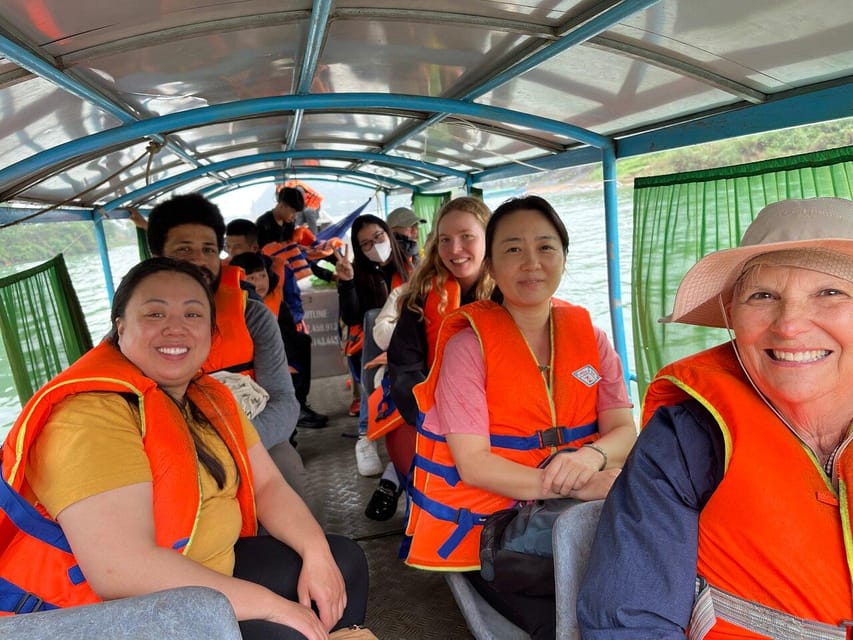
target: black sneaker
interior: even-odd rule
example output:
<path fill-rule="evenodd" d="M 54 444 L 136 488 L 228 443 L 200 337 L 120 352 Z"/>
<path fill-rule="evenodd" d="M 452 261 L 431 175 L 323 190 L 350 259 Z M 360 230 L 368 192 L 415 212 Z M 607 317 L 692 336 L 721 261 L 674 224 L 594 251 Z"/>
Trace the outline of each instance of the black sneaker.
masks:
<path fill-rule="evenodd" d="M 373 494 L 366 508 L 365 513 L 366 517 L 378 521 L 385 521 L 390 519 L 395 514 L 397 507 L 398 499 L 402 492 L 402 488 L 398 487 L 392 481 L 382 478 L 379 482 L 379 486 Z"/>
<path fill-rule="evenodd" d="M 297 424 L 297 428 L 317 429 L 326 427 L 328 423 L 328 416 L 315 412 L 309 405 L 304 405 L 301 409 Z"/>

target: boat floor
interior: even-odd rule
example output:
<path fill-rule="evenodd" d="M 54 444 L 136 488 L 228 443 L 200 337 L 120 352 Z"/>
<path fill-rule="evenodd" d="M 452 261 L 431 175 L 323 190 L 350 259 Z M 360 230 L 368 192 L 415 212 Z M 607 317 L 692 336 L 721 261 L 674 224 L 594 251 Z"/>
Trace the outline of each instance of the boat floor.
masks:
<path fill-rule="evenodd" d="M 424 571 L 410 568 L 397 558 L 403 532 L 405 501 L 401 497 L 397 514 L 388 522 L 376 522 L 364 516 L 364 509 L 378 482 L 378 478 L 365 478 L 357 474 L 354 451 L 357 418 L 346 415 L 352 397 L 346 386 L 346 376 L 313 379 L 309 401 L 314 409 L 329 416 L 329 425 L 322 429 L 300 429 L 297 436 L 298 447 L 308 474 L 310 506 L 326 532 L 345 535 L 358 541 L 366 553 L 370 570 L 370 587 L 366 624 L 381 640 L 464 640 L 473 638 L 441 573 Z M 379 450 L 384 463 L 389 459 L 380 440 Z"/>

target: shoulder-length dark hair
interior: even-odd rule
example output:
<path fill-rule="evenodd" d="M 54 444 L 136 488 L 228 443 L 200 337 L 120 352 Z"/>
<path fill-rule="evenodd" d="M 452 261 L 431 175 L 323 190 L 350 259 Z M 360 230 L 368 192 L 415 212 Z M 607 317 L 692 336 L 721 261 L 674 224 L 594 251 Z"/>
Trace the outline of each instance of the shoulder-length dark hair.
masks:
<path fill-rule="evenodd" d="M 404 282 L 408 280 L 410 268 L 406 257 L 386 222 L 377 216 L 367 214 L 356 217 L 351 229 L 351 240 L 354 254 L 353 258 L 354 280 L 357 294 L 364 309 L 382 307 L 389 293 L 380 265 L 370 260 L 361 249 L 358 240 L 358 232 L 367 225 L 374 224 L 380 227 L 387 235 L 391 244 L 390 264 L 393 264 L 394 269 Z"/>

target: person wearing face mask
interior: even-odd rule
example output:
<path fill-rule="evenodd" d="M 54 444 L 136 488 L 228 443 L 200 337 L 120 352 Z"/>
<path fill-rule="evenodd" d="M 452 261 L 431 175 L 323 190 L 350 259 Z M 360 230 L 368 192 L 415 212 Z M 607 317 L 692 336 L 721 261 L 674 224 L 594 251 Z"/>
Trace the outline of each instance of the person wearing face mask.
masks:
<path fill-rule="evenodd" d="M 443 317 L 462 305 L 490 297 L 494 284 L 492 278 L 482 267 L 485 250 L 485 230 L 491 211 L 483 201 L 474 197 L 465 196 L 451 199 L 436 214 L 434 220 L 434 240 L 427 243 L 423 261 L 399 296 L 400 300 L 393 306 L 395 326 L 385 342 L 387 353 L 388 393 L 395 409 L 382 423 L 377 419 L 378 409 L 369 404 L 368 426 L 371 437 L 380 432 L 385 435 L 385 445 L 391 461 L 379 481 L 379 486 L 372 496 L 365 511 L 367 518 L 381 521 L 390 519 L 396 511 L 398 500 L 406 485 L 414 454 L 418 408 L 413 392 L 414 387 L 425 380 L 434 358 L 436 339 Z M 401 220 L 393 213 L 388 218 L 392 231 Z M 377 331 L 378 318 L 373 333 L 378 345 Z M 389 298 L 383 313 L 393 301 Z"/>
<path fill-rule="evenodd" d="M 419 225 L 426 223 L 426 220 L 418 217 L 416 213 L 407 207 L 399 207 L 391 212 L 387 217 L 387 221 L 395 238 L 400 245 L 404 253 L 411 261 L 415 266 L 420 262 Z"/>
<path fill-rule="evenodd" d="M 346 254 L 339 256 L 336 266 L 337 285 L 341 320 L 347 329 L 347 338 L 344 348 L 354 380 L 360 382 L 362 365 L 361 356 L 363 341 L 362 323 L 365 313 L 370 309 L 382 307 L 391 291 L 408 280 L 411 266 L 385 221 L 375 215 L 362 215 L 355 219 L 351 231 L 351 241 L 354 253 L 352 263 L 347 259 Z M 366 438 L 367 426 L 366 394 L 362 393 L 358 427 L 359 439 L 356 445 L 356 459 L 359 473 L 364 476 L 378 475 L 384 469 L 374 443 Z"/>

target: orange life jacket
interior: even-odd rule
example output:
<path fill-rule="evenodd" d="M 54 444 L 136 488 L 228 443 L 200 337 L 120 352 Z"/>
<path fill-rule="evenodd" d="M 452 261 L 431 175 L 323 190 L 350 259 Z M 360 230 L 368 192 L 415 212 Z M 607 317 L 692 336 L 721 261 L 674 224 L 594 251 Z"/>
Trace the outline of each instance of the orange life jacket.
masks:
<path fill-rule="evenodd" d="M 304 254 L 309 263 L 331 255 L 338 248 L 344 246 L 343 240 L 337 238 L 333 238 L 329 240 L 319 241 L 311 230 L 305 225 L 301 225 L 295 228 L 292 241 L 298 245 Z"/>
<path fill-rule="evenodd" d="M 430 368 L 434 362 L 439 330 L 444 317 L 459 307 L 461 303 L 461 287 L 455 278 L 449 277 L 443 287 L 446 297 L 444 309 L 440 310 L 442 300 L 440 290 L 436 290 L 435 282 L 427 295 L 423 305 L 424 319 L 424 325 L 428 347 L 427 361 Z"/>
<path fill-rule="evenodd" d="M 446 294 L 445 307 L 439 311 L 442 300 L 441 292 L 435 282 L 427 294 L 423 307 L 424 318 L 423 323 L 428 344 L 427 365 L 431 367 L 435 357 L 435 350 L 439 328 L 444 317 L 459 307 L 461 300 L 461 287 L 455 278 L 451 277 L 444 283 L 443 290 Z M 390 394 L 390 379 L 387 368 L 381 386 L 377 386 L 368 398 L 368 426 L 367 437 L 373 441 L 400 427 L 405 421 L 397 409 Z"/>
<path fill-rule="evenodd" d="M 264 304 L 273 314 L 278 319 L 280 315 L 282 304 L 289 308 L 284 295 L 284 288 L 286 280 L 286 271 L 289 267 L 287 260 L 283 255 L 277 254 L 272 260 L 272 269 L 278 278 L 278 283 L 276 287 L 270 289 L 263 299 Z M 307 335 L 310 331 L 303 319 L 294 323 L 296 330 Z M 264 247 L 274 247 L 280 245 L 280 243 L 269 243 Z"/>
<path fill-rule="evenodd" d="M 302 228 L 298 227 L 294 233 L 294 238 L 289 242 L 273 242 L 267 244 L 260 250 L 266 255 L 276 260 L 284 260 L 292 270 L 297 280 L 302 279 L 311 275 L 311 269 L 305 254 L 303 248 L 297 240 L 297 233 Z M 284 273 L 281 274 L 283 284 Z M 300 233 L 298 235 L 300 238 L 304 235 Z M 305 229 L 310 235 L 310 230 Z"/>
<path fill-rule="evenodd" d="M 333 237 L 327 240 L 315 240 L 313 244 L 307 252 L 307 257 L 311 260 L 315 260 L 332 255 L 336 250 L 343 247 L 345 243 L 339 237 Z"/>
<path fill-rule="evenodd" d="M 396 407 L 390 394 L 390 379 L 386 370 L 380 385 L 376 386 L 368 397 L 367 404 L 368 416 L 367 439 L 376 440 L 395 430 L 405 422 Z"/>
<path fill-rule="evenodd" d="M 282 255 L 272 259 L 271 269 L 276 275 L 278 279 L 277 286 L 269 288 L 268 292 L 263 298 L 264 303 L 277 319 L 280 312 L 281 306 L 284 301 L 284 289 L 285 277 L 286 261 Z"/>
<path fill-rule="evenodd" d="M 853 454 L 848 446 L 837 458 L 838 488 L 837 492 L 812 453 L 754 392 L 737 361 L 730 344 L 724 344 L 664 367 L 650 385 L 644 403 L 644 422 L 660 406 L 675 404 L 690 396 L 698 400 L 710 411 L 722 433 L 725 445 L 725 476 L 699 516 L 697 573 L 711 585 L 743 599 L 798 617 L 834 625 L 853 619 L 851 511 L 850 481 L 853 476 Z M 719 619 L 707 636 L 707 640 L 766 638 Z"/>
<path fill-rule="evenodd" d="M 245 315 L 248 293 L 240 287 L 240 281 L 245 278 L 243 270 L 237 267 L 222 265 L 220 281 L 214 297 L 217 333 L 214 337 L 208 357 L 202 367 L 206 374 L 224 370 L 254 377 L 253 365 L 254 353 L 254 342 L 246 324 Z"/>
<path fill-rule="evenodd" d="M 550 390 L 526 341 L 508 312 L 492 301 L 480 301 L 466 305 L 446 317 L 441 326 L 436 351 L 437 356 L 426 381 L 414 388 L 422 418 L 433 407 L 435 391 L 446 344 L 450 337 L 466 327 L 473 327 L 480 342 L 485 362 L 486 399 L 489 407 L 490 441 L 493 453 L 525 466 L 535 467 L 557 449 L 577 446 L 598 439 L 596 403 L 600 364 L 596 338 L 588 312 L 582 308 L 554 299 L 551 314 L 551 339 Z M 425 569 L 463 571 L 479 569 L 479 544 L 482 525 L 488 515 L 515 502 L 510 498 L 465 484 L 460 478 L 445 438 L 424 430 L 419 423 L 415 460 L 411 510 L 406 532 L 413 537 L 406 564 Z"/>
<path fill-rule="evenodd" d="M 59 524 L 48 515 L 41 505 L 33 505 L 23 496 L 32 494 L 25 475 L 29 452 L 56 405 L 72 394 L 91 392 L 113 392 L 133 396 L 138 400 L 143 445 L 150 462 L 153 479 L 153 509 L 156 543 L 186 555 L 194 541 L 196 522 L 202 504 L 198 465 L 194 444 L 178 407 L 154 381 L 146 377 L 109 342 L 101 342 L 39 390 L 27 403 L 3 444 L 0 494 L 0 615 L 81 605 L 100 601 L 83 575 Z M 237 496 L 242 516 L 241 536 L 257 535 L 257 525 L 251 472 L 238 410 L 233 397 L 226 387 L 208 376 L 201 376 L 189 385 L 186 394 L 208 419 L 227 446 L 236 464 L 240 479 Z"/>
<path fill-rule="evenodd" d="M 277 194 L 283 187 L 301 188 L 305 206 L 306 207 L 320 210 L 323 199 L 321 195 L 311 187 L 302 181 L 294 179 L 290 179 L 285 182 L 284 185 L 279 185 L 276 190 Z"/>

